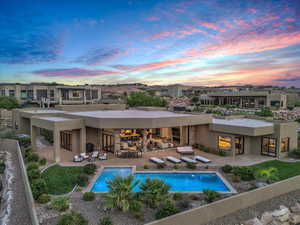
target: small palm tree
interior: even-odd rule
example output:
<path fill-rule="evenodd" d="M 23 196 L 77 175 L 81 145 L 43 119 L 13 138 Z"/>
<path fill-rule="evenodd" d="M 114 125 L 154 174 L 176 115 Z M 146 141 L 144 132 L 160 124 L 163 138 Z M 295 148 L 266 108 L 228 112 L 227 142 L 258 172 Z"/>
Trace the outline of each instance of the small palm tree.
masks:
<path fill-rule="evenodd" d="M 276 168 L 272 167 L 265 169 L 263 169 L 258 171 L 255 176 L 257 180 L 263 181 L 264 182 L 271 183 L 277 181 L 279 179 L 278 176 L 278 170 Z"/>
<path fill-rule="evenodd" d="M 108 186 L 110 190 L 105 196 L 104 200 L 105 204 L 108 208 L 116 208 L 124 212 L 129 210 L 131 205 L 131 203 L 135 201 L 135 195 L 133 192 L 134 187 L 138 185 L 140 181 L 134 181 L 134 177 L 131 175 L 126 177 L 122 177 L 118 176 L 111 180 L 107 181 Z"/>
<path fill-rule="evenodd" d="M 141 184 L 140 188 L 141 190 L 141 196 L 144 201 L 151 207 L 154 208 L 160 204 L 162 202 L 163 202 L 168 199 L 169 191 L 171 187 L 164 182 L 163 180 L 157 179 L 153 179 L 147 178 L 145 183 Z"/>

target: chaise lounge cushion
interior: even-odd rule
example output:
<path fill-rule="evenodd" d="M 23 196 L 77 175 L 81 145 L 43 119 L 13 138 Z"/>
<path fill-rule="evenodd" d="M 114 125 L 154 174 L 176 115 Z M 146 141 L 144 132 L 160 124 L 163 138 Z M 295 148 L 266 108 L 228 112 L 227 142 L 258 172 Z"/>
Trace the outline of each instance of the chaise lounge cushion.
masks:
<path fill-rule="evenodd" d="M 169 156 L 168 155 L 167 160 L 174 163 L 180 163 L 181 161 L 181 160 L 176 158 L 176 157 Z"/>
<path fill-rule="evenodd" d="M 197 163 L 197 161 L 195 161 L 195 160 L 188 157 L 181 157 L 181 160 L 188 163 Z"/>
<path fill-rule="evenodd" d="M 162 164 L 166 162 L 161 159 L 156 157 L 151 157 L 149 160 L 153 162 L 158 164 Z"/>
<path fill-rule="evenodd" d="M 177 147 L 177 152 L 183 154 L 194 154 L 194 151 L 191 146 L 185 146 L 183 147 Z"/>
<path fill-rule="evenodd" d="M 209 163 L 212 161 L 204 157 L 200 156 L 195 156 L 194 159 L 195 160 L 205 163 Z"/>

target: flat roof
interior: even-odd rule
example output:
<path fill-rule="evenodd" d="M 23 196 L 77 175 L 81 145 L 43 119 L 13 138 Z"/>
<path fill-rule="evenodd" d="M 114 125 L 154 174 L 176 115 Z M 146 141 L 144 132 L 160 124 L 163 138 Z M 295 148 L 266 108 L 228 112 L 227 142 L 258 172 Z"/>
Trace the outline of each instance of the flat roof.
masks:
<path fill-rule="evenodd" d="M 58 110 L 45 110 L 37 109 L 39 110 L 35 110 L 23 111 L 27 113 L 38 114 L 42 114 L 57 113 L 64 113 L 64 111 Z"/>
<path fill-rule="evenodd" d="M 273 123 L 260 120 L 250 119 L 245 118 L 233 119 L 215 119 L 215 117 L 212 121 L 213 124 L 226 125 L 234 126 L 247 127 L 253 128 L 264 127 L 269 127 L 269 126 L 273 127 Z"/>
<path fill-rule="evenodd" d="M 62 121 L 66 121 L 71 120 L 73 119 L 62 117 L 39 117 L 39 119 L 50 121 L 57 122 Z"/>
<path fill-rule="evenodd" d="M 131 119 L 138 118 L 168 118 L 173 117 L 171 118 L 178 117 L 186 117 L 195 116 L 197 115 L 189 114 L 183 114 L 166 111 L 154 111 L 134 110 L 107 110 L 103 111 L 97 111 L 77 112 L 68 112 L 64 114 L 66 114 L 80 116 L 92 117 L 97 118 L 133 118 Z"/>

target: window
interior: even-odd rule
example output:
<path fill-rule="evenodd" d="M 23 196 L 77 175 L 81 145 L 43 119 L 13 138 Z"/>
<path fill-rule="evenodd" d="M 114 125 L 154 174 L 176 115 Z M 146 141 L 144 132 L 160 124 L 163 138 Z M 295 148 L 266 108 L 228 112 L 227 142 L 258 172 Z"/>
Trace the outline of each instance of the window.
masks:
<path fill-rule="evenodd" d="M 28 99 L 33 100 L 34 94 L 33 95 L 33 90 L 27 90 L 27 95 Z"/>
<path fill-rule="evenodd" d="M 289 137 L 284 137 L 286 138 L 282 138 L 281 141 L 281 152 L 288 152 L 289 150 Z"/>
<path fill-rule="evenodd" d="M 92 99 L 98 99 L 98 90 L 92 90 Z"/>
<path fill-rule="evenodd" d="M 54 98 L 54 90 L 50 90 L 50 98 Z"/>
<path fill-rule="evenodd" d="M 80 95 L 80 91 L 73 91 L 72 93 L 72 97 L 77 98 L 78 98 L 82 95 Z"/>
<path fill-rule="evenodd" d="M 5 96 L 5 90 L 1 90 L 1 96 Z"/>
<path fill-rule="evenodd" d="M 262 137 L 262 146 L 261 153 L 262 155 L 275 156 L 275 158 L 277 154 L 276 149 L 276 138 L 266 137 Z"/>
<path fill-rule="evenodd" d="M 27 99 L 27 91 L 25 90 L 21 90 L 21 99 L 24 99 L 22 100 Z"/>
<path fill-rule="evenodd" d="M 69 151 L 72 151 L 72 132 L 70 131 L 62 131 L 60 137 L 61 135 L 61 147 Z"/>
<path fill-rule="evenodd" d="M 10 97 L 14 97 L 15 95 L 15 90 L 9 90 L 9 95 Z"/>
<path fill-rule="evenodd" d="M 230 150 L 231 148 L 231 137 L 218 136 L 218 149 L 223 150 Z"/>

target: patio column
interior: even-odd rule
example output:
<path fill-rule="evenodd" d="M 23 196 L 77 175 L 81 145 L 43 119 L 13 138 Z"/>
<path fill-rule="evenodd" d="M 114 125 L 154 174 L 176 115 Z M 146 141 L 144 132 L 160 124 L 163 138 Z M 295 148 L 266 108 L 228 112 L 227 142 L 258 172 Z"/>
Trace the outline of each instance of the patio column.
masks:
<path fill-rule="evenodd" d="M 232 136 L 231 139 L 231 147 L 233 159 L 234 161 L 236 157 L 235 144 L 235 136 Z"/>
<path fill-rule="evenodd" d="M 60 162 L 61 158 L 61 151 L 60 144 L 61 146 L 60 139 L 60 131 L 58 129 L 54 129 L 53 133 L 54 143 L 54 149 L 53 153 L 54 161 L 56 162 Z"/>
<path fill-rule="evenodd" d="M 147 152 L 147 132 L 144 128 L 142 131 L 142 150 L 143 152 Z"/>
<path fill-rule="evenodd" d="M 37 131 L 37 127 L 33 126 L 31 126 L 31 141 L 32 149 L 33 151 L 37 151 L 38 150 L 37 147 L 36 143 Z"/>
<path fill-rule="evenodd" d="M 62 105 L 62 96 L 61 89 L 58 89 L 58 97 L 59 105 Z"/>
<path fill-rule="evenodd" d="M 121 133 L 120 129 L 115 129 L 114 132 L 114 154 L 116 155 L 120 150 L 120 131 Z"/>
<path fill-rule="evenodd" d="M 86 151 L 86 128 L 84 127 L 80 129 L 80 153 L 85 153 Z"/>
<path fill-rule="evenodd" d="M 180 129 L 180 145 L 182 146 L 187 144 L 187 126 L 181 126 Z"/>

